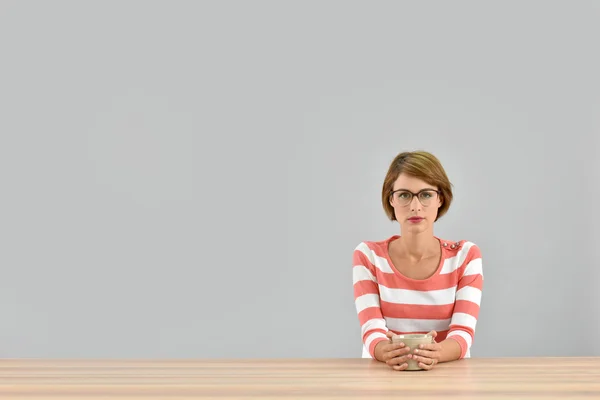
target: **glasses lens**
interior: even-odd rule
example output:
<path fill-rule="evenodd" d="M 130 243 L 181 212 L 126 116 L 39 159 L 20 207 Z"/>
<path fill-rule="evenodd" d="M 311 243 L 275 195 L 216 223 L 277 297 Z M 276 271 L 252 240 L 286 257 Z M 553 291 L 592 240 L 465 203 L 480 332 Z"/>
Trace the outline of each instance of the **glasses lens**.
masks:
<path fill-rule="evenodd" d="M 427 191 L 420 192 L 419 195 L 419 199 L 420 201 L 424 206 L 428 206 L 437 193 L 434 191 L 425 190 Z"/>
<path fill-rule="evenodd" d="M 401 206 L 407 205 L 411 202 L 412 198 L 412 193 L 405 191 L 400 191 L 395 193 L 396 199 L 398 203 L 398 204 L 403 205 Z"/>

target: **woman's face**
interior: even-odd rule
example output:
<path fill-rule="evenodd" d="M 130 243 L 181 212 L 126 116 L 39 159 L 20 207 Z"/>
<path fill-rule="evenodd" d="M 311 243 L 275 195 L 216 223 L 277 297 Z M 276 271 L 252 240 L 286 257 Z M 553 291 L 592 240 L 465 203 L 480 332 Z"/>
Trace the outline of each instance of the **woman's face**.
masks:
<path fill-rule="evenodd" d="M 406 232 L 417 233 L 425 231 L 431 228 L 437 216 L 438 210 L 442 203 L 437 187 L 429 184 L 417 178 L 400 173 L 393 186 L 393 193 L 390 199 L 390 203 L 394 209 L 395 216 L 401 227 L 402 232 Z"/>

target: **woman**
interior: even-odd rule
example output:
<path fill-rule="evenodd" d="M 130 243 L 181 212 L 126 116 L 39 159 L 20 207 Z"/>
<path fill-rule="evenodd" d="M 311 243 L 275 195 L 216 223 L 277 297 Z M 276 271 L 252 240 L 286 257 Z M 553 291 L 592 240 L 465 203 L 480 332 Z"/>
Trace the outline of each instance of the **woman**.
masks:
<path fill-rule="evenodd" d="M 448 211 L 453 197 L 450 183 L 444 169 L 437 158 L 427 151 L 401 152 L 391 163 L 384 181 L 382 191 L 383 208 L 390 219 L 399 223 L 401 235 L 394 235 L 386 240 L 361 242 L 355 249 L 353 255 L 353 275 L 355 304 L 361 328 L 363 344 L 363 357 L 372 358 L 385 363 L 397 371 L 407 369 L 407 359 L 412 358 L 425 370 L 431 370 L 436 364 L 469 357 L 479 311 L 483 280 L 480 249 L 471 241 L 461 240 L 456 242 L 438 238 L 433 231 L 434 223 Z M 402 343 L 391 343 L 392 335 L 406 333 L 429 333 L 434 336 L 434 343 L 411 350 Z"/>

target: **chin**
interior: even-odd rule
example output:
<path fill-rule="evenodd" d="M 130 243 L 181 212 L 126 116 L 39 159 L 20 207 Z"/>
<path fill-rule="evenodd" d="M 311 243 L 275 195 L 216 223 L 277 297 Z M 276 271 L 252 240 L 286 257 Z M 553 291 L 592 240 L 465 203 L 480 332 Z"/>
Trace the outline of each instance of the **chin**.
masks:
<path fill-rule="evenodd" d="M 416 233 L 414 234 L 424 232 L 429 230 L 430 226 L 427 224 L 420 223 L 422 224 L 412 225 L 411 223 L 407 223 L 403 228 L 404 232 Z"/>

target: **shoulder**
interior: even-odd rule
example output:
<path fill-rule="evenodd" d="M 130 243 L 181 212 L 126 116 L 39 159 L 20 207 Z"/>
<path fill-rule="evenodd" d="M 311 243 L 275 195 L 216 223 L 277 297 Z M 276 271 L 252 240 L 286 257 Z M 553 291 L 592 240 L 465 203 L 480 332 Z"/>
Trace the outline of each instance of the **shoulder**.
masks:
<path fill-rule="evenodd" d="M 442 247 L 443 248 L 444 258 L 449 259 L 454 259 L 456 262 L 456 268 L 460 268 L 460 266 L 464 266 L 474 260 L 480 260 L 482 256 L 480 248 L 477 244 L 472 241 L 463 239 L 455 241 L 449 240 L 439 239 Z"/>
<path fill-rule="evenodd" d="M 395 238 L 397 236 L 393 236 L 383 240 L 376 241 L 372 241 L 366 240 L 358 243 L 354 249 L 354 258 L 365 258 L 374 263 L 376 258 L 382 257 L 386 257 L 389 241 Z"/>
<path fill-rule="evenodd" d="M 459 274 L 459 276 L 469 275 L 482 272 L 481 250 L 477 244 L 468 240 L 462 240 L 452 241 L 440 239 L 443 251 L 445 262 L 444 269 L 450 272 L 454 272 Z"/>

